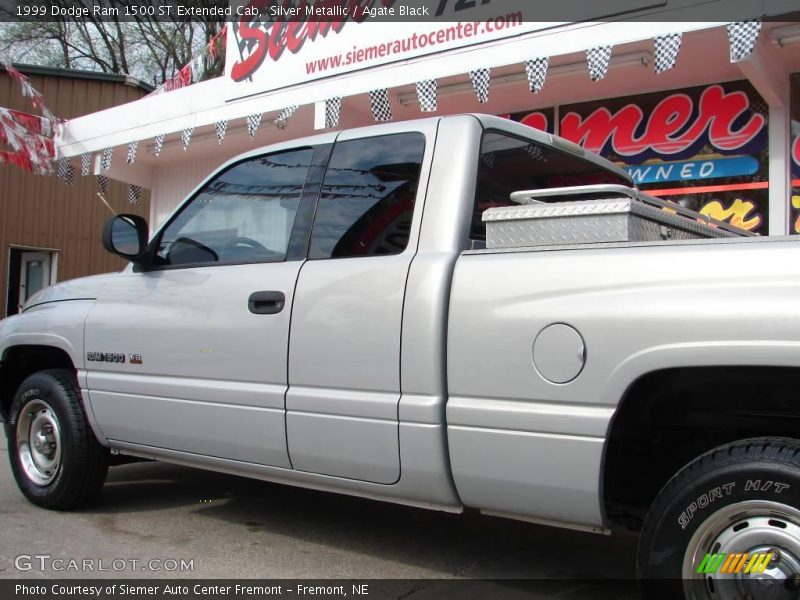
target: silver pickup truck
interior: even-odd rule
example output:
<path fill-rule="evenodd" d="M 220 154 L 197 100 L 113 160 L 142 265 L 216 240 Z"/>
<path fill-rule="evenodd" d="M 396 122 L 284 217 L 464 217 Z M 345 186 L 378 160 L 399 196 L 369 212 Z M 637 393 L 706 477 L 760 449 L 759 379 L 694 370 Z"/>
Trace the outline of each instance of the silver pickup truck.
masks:
<path fill-rule="evenodd" d="M 603 533 L 641 531 L 638 570 L 652 598 L 796 598 L 800 575 L 800 248 L 794 241 L 745 237 L 734 229 L 667 206 L 648 216 L 624 171 L 566 141 L 495 116 L 461 115 L 333 132 L 260 149 L 230 161 L 199 186 L 151 237 L 142 218 L 120 215 L 110 220 L 103 233 L 105 247 L 131 261 L 124 272 L 65 282 L 34 295 L 21 314 L 0 322 L 0 396 L 14 475 L 25 497 L 39 506 L 62 510 L 82 505 L 100 491 L 109 465 L 132 456 L 448 511 L 473 507 L 490 514 Z M 612 218 L 628 232 L 612 237 Z M 635 234 L 649 223 L 655 236 Z M 611 216 L 608 203 L 624 206 Z"/>

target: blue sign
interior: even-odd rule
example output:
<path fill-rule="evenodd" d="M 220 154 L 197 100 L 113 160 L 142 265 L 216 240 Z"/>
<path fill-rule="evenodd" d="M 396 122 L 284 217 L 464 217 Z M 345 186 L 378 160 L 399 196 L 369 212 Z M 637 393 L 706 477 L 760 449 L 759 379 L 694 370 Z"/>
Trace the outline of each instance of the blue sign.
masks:
<path fill-rule="evenodd" d="M 757 172 L 759 167 L 758 162 L 755 158 L 748 156 L 739 156 L 739 157 L 659 163 L 624 167 L 636 184 L 643 184 L 721 178 L 746 175 L 751 175 Z"/>

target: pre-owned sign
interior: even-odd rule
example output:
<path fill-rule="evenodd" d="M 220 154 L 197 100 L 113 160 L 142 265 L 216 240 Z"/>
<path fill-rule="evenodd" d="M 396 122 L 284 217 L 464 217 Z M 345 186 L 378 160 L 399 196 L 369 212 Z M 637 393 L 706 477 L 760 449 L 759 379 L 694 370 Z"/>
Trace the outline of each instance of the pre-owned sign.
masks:
<path fill-rule="evenodd" d="M 751 175 L 757 172 L 759 168 L 758 160 L 749 156 L 738 157 L 646 164 L 628 167 L 624 167 L 635 183 L 640 184 L 659 183 L 711 179 L 743 175 Z"/>

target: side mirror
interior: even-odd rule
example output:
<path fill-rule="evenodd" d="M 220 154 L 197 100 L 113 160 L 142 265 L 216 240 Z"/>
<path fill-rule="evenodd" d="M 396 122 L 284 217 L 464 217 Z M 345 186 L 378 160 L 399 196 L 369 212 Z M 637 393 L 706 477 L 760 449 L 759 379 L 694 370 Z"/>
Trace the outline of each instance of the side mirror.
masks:
<path fill-rule="evenodd" d="M 102 234 L 102 242 L 105 249 L 109 252 L 117 255 L 136 264 L 141 264 L 147 251 L 148 227 L 147 222 L 141 216 L 128 214 L 121 214 L 113 217 L 106 222 Z"/>

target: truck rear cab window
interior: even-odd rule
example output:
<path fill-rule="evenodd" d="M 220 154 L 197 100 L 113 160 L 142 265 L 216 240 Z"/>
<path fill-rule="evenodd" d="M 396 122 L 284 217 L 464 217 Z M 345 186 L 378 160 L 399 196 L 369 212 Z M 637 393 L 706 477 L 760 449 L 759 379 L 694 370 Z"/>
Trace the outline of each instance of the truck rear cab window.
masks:
<path fill-rule="evenodd" d="M 420 133 L 402 133 L 340 142 L 336 143 L 323 182 L 312 231 L 309 259 L 360 257 L 401 253 L 407 247 L 424 151 L 425 137 Z"/>
<path fill-rule="evenodd" d="M 592 162 L 551 147 L 498 132 L 489 131 L 483 134 L 479 159 L 475 206 L 473 214 L 470 239 L 482 241 L 486 240 L 486 229 L 481 217 L 483 212 L 488 208 L 513 205 L 509 198 L 510 194 L 515 191 L 597 184 L 616 184 L 631 186 L 630 181 L 611 171 L 606 170 Z M 579 199 L 590 199 L 592 196 L 582 195 Z M 559 200 L 568 200 L 567 196 Z"/>
<path fill-rule="evenodd" d="M 228 264 L 283 261 L 285 257 L 299 202 L 314 150 L 306 148 L 250 158 L 233 165 L 206 184 L 168 225 L 161 234 L 154 262 L 154 266 Z"/>

